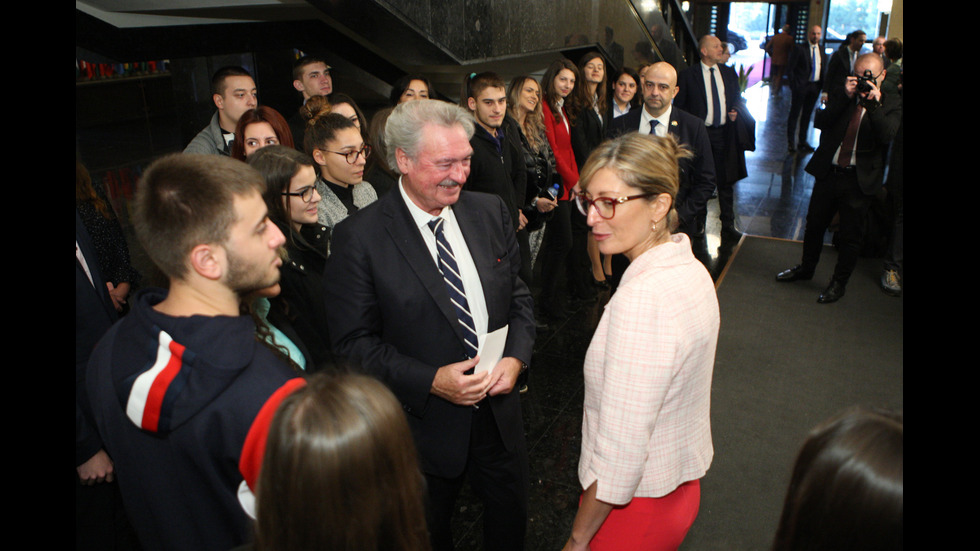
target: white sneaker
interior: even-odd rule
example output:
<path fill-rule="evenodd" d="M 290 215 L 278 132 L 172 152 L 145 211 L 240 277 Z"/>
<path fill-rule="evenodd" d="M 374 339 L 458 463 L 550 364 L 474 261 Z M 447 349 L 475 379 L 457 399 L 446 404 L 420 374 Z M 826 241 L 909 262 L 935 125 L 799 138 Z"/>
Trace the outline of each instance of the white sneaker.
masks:
<path fill-rule="evenodd" d="M 886 293 L 893 296 L 900 296 L 902 291 L 902 287 L 899 276 L 897 271 L 893 270 L 885 270 L 882 275 L 880 282 L 882 290 Z"/>

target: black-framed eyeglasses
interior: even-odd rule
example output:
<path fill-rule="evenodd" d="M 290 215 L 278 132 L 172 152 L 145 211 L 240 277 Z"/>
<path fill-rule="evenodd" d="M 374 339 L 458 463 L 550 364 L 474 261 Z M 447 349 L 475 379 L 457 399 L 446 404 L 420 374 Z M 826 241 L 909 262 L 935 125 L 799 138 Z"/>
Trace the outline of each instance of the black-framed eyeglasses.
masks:
<path fill-rule="evenodd" d="M 325 150 L 324 151 L 344 156 L 349 164 L 355 164 L 357 161 L 359 156 L 363 155 L 365 161 L 370 155 L 372 148 L 370 145 L 365 144 L 361 149 L 348 152 L 340 152 Z"/>
<path fill-rule="evenodd" d="M 575 202 L 578 209 L 583 215 L 588 216 L 591 207 L 595 207 L 598 215 L 602 218 L 607 220 L 614 217 L 616 205 L 621 204 L 636 199 L 649 197 L 656 194 L 649 193 L 641 194 L 617 198 L 600 197 L 593 199 L 584 194 L 575 194 Z"/>
<path fill-rule="evenodd" d="M 312 202 L 313 197 L 315 190 L 315 186 L 307 186 L 296 192 L 291 192 L 287 191 L 282 193 L 283 196 L 300 197 L 304 202 L 308 203 Z"/>

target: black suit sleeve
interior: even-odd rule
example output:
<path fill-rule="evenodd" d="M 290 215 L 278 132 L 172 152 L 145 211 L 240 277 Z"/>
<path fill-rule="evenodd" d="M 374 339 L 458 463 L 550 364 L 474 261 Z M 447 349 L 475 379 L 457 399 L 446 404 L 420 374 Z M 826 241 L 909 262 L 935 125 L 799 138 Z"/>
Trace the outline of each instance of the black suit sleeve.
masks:
<path fill-rule="evenodd" d="M 697 124 L 693 128 L 690 136 L 686 145 L 694 153 L 694 157 L 682 163 L 681 169 L 689 171 L 689 174 L 681 176 L 690 185 L 681 202 L 676 206 L 679 218 L 684 223 L 688 224 L 692 222 L 696 213 L 703 209 L 714 191 L 716 184 L 714 161 L 706 130 L 703 125 Z"/>
<path fill-rule="evenodd" d="M 371 243 L 366 242 L 363 235 L 350 230 L 355 228 L 350 219 L 335 227 L 331 245 L 332 253 L 326 264 L 324 276 L 324 296 L 328 303 L 328 329 L 332 339 L 335 353 L 357 364 L 359 369 L 375 376 L 387 384 L 410 412 L 420 416 L 424 410 L 438 366 L 432 366 L 400 353 L 393 345 L 385 343 L 381 337 L 384 331 L 381 299 L 375 288 L 375 274 L 378 267 L 372 266 L 375 258 L 369 254 Z"/>

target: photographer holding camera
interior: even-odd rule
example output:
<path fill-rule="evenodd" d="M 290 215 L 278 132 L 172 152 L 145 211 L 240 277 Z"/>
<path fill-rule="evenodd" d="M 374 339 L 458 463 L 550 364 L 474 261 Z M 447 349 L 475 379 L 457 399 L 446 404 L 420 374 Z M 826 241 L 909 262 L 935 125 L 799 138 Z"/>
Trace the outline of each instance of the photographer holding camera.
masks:
<path fill-rule="evenodd" d="M 831 90 L 825 108 L 817 112 L 813 125 L 821 130 L 820 144 L 804 170 L 816 177 L 808 209 L 801 264 L 777 274 L 776 279 L 782 282 L 812 279 L 823 245 L 824 235 L 835 213 L 840 213 L 840 226 L 838 234 L 839 256 L 830 285 L 817 298 L 818 303 L 835 302 L 843 296 L 847 282 L 857 262 L 863 236 L 865 218 L 873 197 L 882 186 L 889 145 L 897 132 L 902 116 L 902 98 L 898 95 L 883 94 L 878 86 L 886 74 L 879 55 L 868 53 L 857 58 L 852 74 L 840 85 Z"/>

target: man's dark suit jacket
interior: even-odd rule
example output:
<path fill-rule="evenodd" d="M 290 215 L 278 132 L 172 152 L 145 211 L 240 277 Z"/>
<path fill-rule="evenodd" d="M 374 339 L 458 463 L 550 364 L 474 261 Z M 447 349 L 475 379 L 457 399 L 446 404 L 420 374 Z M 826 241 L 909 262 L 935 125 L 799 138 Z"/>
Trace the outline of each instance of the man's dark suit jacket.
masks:
<path fill-rule="evenodd" d="M 823 84 L 823 91 L 827 93 L 843 85 L 847 76 L 851 74 L 850 57 L 850 50 L 846 42 L 827 60 L 827 67 Z"/>
<path fill-rule="evenodd" d="M 461 475 L 467 460 L 473 408 L 455 405 L 429 392 L 438 367 L 465 360 L 462 332 L 443 279 L 399 191 L 393 191 L 336 226 L 324 276 L 329 330 L 337 353 L 360 365 L 361 369 L 385 382 L 402 403 L 421 455 L 423 472 L 448 479 Z M 462 191 L 453 211 L 480 276 L 489 317 L 488 333 L 510 324 L 504 355 L 530 363 L 535 335 L 532 300 L 528 288 L 520 278 L 521 259 L 510 215 L 502 199 L 490 194 Z M 511 451 L 524 440 L 519 394 L 515 391 L 488 398 L 505 447 Z"/>
<path fill-rule="evenodd" d="M 678 92 L 673 101 L 673 106 L 705 121 L 708 111 L 708 92 L 705 86 L 701 63 L 697 63 L 681 71 L 678 75 Z M 740 94 L 737 75 L 732 67 L 720 64 L 715 66 L 718 70 L 725 88 L 725 97 L 728 111 L 732 109 L 743 102 Z M 724 122 L 727 115 L 722 112 L 721 117 Z"/>
<path fill-rule="evenodd" d="M 867 111 L 861 120 L 855 150 L 857 179 L 862 192 L 868 195 L 874 194 L 882 186 L 889 146 L 896 134 L 902 119 L 902 101 L 900 96 L 882 94 L 881 105 L 876 109 Z M 842 143 L 850 119 L 851 107 L 856 104 L 856 98 L 847 98 L 842 85 L 831 92 L 826 108 L 817 112 L 813 125 L 821 130 L 820 144 L 805 169 L 819 180 L 827 177 L 832 167 L 835 153 Z"/>
<path fill-rule="evenodd" d="M 673 101 L 673 107 L 678 108 L 698 118 L 704 123 L 708 113 L 708 91 L 705 86 L 701 63 L 698 62 L 678 74 L 678 92 Z M 740 145 L 737 125 L 748 121 L 736 119 L 734 124 L 727 119 L 727 113 L 722 113 L 721 118 L 725 123 L 725 174 L 714 174 L 718 183 L 733 182 L 745 177 L 747 173 L 745 165 L 744 151 L 748 144 Z M 739 111 L 739 117 L 744 119 L 743 114 L 747 113 L 740 92 L 737 75 L 732 67 L 720 64 L 715 66 L 719 70 L 725 89 L 727 112 L 735 109 Z M 752 132 L 754 135 L 754 121 L 750 122 L 753 126 Z"/>
<path fill-rule="evenodd" d="M 693 152 L 694 156 L 680 161 L 680 188 L 674 204 L 681 222 L 681 231 L 693 230 L 694 215 L 706 205 L 715 187 L 714 164 L 710 145 L 704 123 L 699 119 L 672 105 L 668 132 Z M 638 131 L 643 107 L 632 109 L 626 114 L 611 121 L 608 131 L 610 139 L 630 132 Z"/>
<path fill-rule="evenodd" d="M 791 89 L 795 91 L 800 90 L 808 83 L 811 71 L 810 50 L 810 45 L 808 41 L 806 44 L 796 44 L 790 54 L 789 61 L 790 72 L 789 76 Z M 820 73 L 817 77 L 818 87 L 821 87 L 827 71 L 828 58 L 822 47 L 818 45 L 817 50 L 820 57 Z"/>

